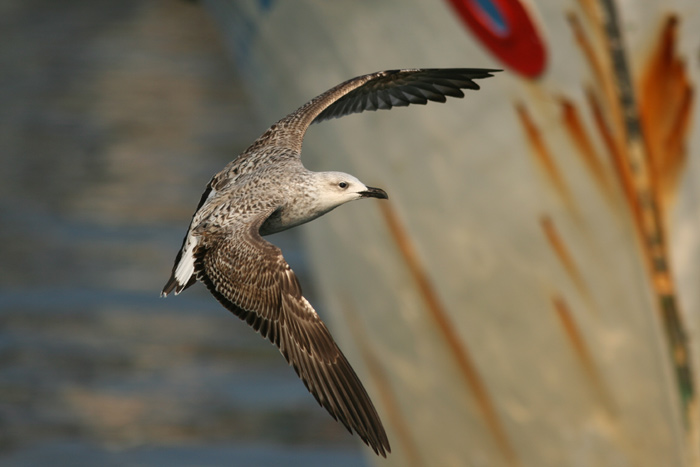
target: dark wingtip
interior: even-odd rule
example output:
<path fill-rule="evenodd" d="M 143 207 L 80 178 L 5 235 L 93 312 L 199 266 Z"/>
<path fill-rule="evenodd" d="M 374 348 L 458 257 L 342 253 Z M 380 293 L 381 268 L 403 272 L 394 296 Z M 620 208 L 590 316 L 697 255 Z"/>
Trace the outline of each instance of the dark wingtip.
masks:
<path fill-rule="evenodd" d="M 174 276 L 171 276 L 171 277 L 165 285 L 162 290 L 160 294 L 160 297 L 165 297 L 170 293 L 171 293 L 177 284 L 176 280 L 175 280 Z"/>
<path fill-rule="evenodd" d="M 382 443 L 377 446 L 372 446 L 373 449 L 376 454 L 382 456 L 383 458 L 387 458 L 387 455 L 391 453 L 391 448 L 388 439 L 385 438 L 386 439 L 382 440 Z"/>
<path fill-rule="evenodd" d="M 175 296 L 192 285 L 196 282 L 196 277 L 193 275 L 188 282 L 184 285 L 178 282 L 173 274 L 163 288 L 160 294 L 160 297 L 167 297 L 167 295 L 174 291 Z"/>
<path fill-rule="evenodd" d="M 503 69 L 470 69 L 472 70 L 467 70 L 469 71 L 476 74 L 476 76 L 472 76 L 473 79 L 480 79 L 484 78 L 493 77 L 493 73 L 498 73 L 504 71 Z"/>

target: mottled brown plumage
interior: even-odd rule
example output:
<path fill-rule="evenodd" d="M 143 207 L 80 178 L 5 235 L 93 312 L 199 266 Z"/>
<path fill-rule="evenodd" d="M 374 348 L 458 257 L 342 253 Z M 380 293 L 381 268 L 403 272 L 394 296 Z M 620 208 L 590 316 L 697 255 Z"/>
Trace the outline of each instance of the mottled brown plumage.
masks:
<path fill-rule="evenodd" d="M 200 201 L 162 294 L 179 293 L 199 279 L 220 303 L 276 345 L 320 404 L 336 419 L 340 420 L 350 432 L 354 431 L 378 454 L 385 456 L 390 450 L 389 442 L 377 412 L 359 379 L 309 302 L 303 296 L 299 282 L 277 247 L 264 240 L 261 236 L 281 231 L 312 220 L 347 202 L 366 197 L 387 198 L 383 190 L 366 186 L 353 176 L 337 172 L 312 172 L 303 167 L 300 157 L 304 134 L 311 123 L 359 112 L 446 100 L 446 96 L 463 97 L 462 89 L 480 89 L 473 79 L 489 77 L 494 70 L 476 69 L 418 69 L 385 71 L 362 76 L 344 82 L 315 98 L 271 127 L 245 151 L 211 179 Z"/>

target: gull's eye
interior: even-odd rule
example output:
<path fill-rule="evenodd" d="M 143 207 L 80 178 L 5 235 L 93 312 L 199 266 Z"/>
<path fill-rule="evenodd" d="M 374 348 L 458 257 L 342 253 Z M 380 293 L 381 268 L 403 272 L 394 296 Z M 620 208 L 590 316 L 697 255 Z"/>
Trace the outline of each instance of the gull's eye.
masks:
<path fill-rule="evenodd" d="M 344 182 L 341 182 L 337 185 L 342 189 L 344 189 L 348 187 L 348 183 L 343 181 Z"/>

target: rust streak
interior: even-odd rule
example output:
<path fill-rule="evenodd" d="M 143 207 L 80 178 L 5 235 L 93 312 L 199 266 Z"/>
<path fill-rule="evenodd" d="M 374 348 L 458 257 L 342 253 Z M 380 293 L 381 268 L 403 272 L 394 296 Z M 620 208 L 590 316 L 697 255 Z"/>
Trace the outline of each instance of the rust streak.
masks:
<path fill-rule="evenodd" d="M 611 202 L 614 198 L 611 183 L 600 160 L 597 155 L 591 139 L 585 129 L 577 108 L 569 99 L 562 97 L 559 100 L 562 109 L 564 125 L 570 136 L 577 146 L 586 166 L 605 195 Z"/>
<path fill-rule="evenodd" d="M 358 313 L 353 309 L 351 300 L 346 298 L 343 302 L 344 311 L 342 315 L 346 320 L 352 338 L 360 352 L 361 357 L 378 393 L 379 399 L 391 425 L 399 440 L 401 446 L 400 450 L 411 466 L 420 466 L 426 464 L 422 458 L 417 448 L 417 444 L 409 429 L 411 423 L 404 417 L 397 400 L 396 393 L 393 389 L 384 369 L 365 336 L 358 318 Z"/>
<path fill-rule="evenodd" d="M 679 108 L 672 127 L 664 139 L 668 152 L 672 157 L 667 158 L 663 166 L 663 174 L 660 184 L 660 204 L 667 213 L 675 195 L 682 171 L 685 165 L 687 159 L 686 144 L 688 140 L 693 105 L 694 93 L 692 87 L 686 86 L 681 105 Z"/>
<path fill-rule="evenodd" d="M 568 16 L 576 40 L 592 70 L 596 87 L 601 89 L 596 96 L 589 88 L 586 94 L 596 127 L 605 145 L 634 222 L 635 231 L 640 239 L 641 251 L 657 301 L 657 310 L 664 328 L 676 374 L 676 382 L 680 391 L 688 432 L 700 432 L 697 402 L 685 328 L 676 298 L 667 240 L 667 216 L 686 161 L 686 146 L 691 125 L 694 91 L 685 63 L 677 54 L 677 37 L 680 20 L 675 14 L 664 17 L 657 43 L 636 83 L 636 90 L 633 85 L 616 5 L 613 0 L 601 0 L 595 4 L 590 0 L 578 0 L 587 21 L 585 30 L 575 13 Z"/>
<path fill-rule="evenodd" d="M 532 150 L 531 152 L 558 194 L 573 213 L 578 214 L 578 209 L 577 209 L 572 196 L 560 171 L 556 165 L 552 156 L 544 140 L 542 133 L 536 125 L 529 113 L 523 104 L 516 104 L 516 110 L 528 141 Z"/>
<path fill-rule="evenodd" d="M 658 309 L 665 331 L 676 375 L 676 381 L 680 394 L 688 432 L 698 432 L 697 405 L 692 367 L 689 361 L 689 346 L 682 317 L 676 300 L 674 283 L 671 273 L 664 221 L 664 209 L 662 198 L 663 188 L 660 184 L 671 170 L 663 169 L 668 163 L 672 167 L 681 167 L 684 157 L 684 151 L 671 155 L 660 141 L 664 141 L 668 128 L 664 121 L 656 121 L 657 113 L 665 120 L 678 121 L 668 115 L 674 116 L 685 106 L 680 103 L 684 96 L 688 99 L 693 98 L 685 78 L 684 65 L 674 54 L 677 19 L 674 15 L 667 18 L 655 57 L 650 60 L 649 71 L 639 87 L 642 91 L 640 99 L 635 95 L 625 52 L 616 8 L 613 0 L 604 0 L 600 3 L 606 8 L 605 27 L 609 59 L 613 68 L 618 104 L 624 111 L 624 148 L 626 164 L 630 171 L 638 209 L 637 224 L 650 273 L 650 277 L 658 302 Z M 695 454 L 699 452 L 695 446 L 692 450 Z M 666 77 L 665 67 L 670 71 Z"/>
<path fill-rule="evenodd" d="M 579 0 L 578 4 L 579 3 L 582 9 L 585 14 L 588 21 L 593 24 L 601 23 L 601 14 L 598 8 L 597 3 L 593 0 Z"/>
<path fill-rule="evenodd" d="M 442 334 L 446 344 L 454 358 L 467 385 L 473 394 L 486 424 L 491 434 L 509 465 L 521 465 L 502 425 L 490 395 L 473 361 L 470 353 L 466 345 L 455 332 L 455 327 L 451 322 L 430 281 L 428 275 L 420 261 L 413 245 L 409 237 L 389 202 L 376 203 L 380 208 L 386 224 L 417 286 L 431 317 Z"/>
<path fill-rule="evenodd" d="M 688 139 L 688 132 L 690 125 L 693 106 L 694 93 L 692 88 L 688 84 L 684 88 L 684 94 L 670 130 L 664 139 L 670 153 L 676 155 L 677 157 L 668 161 L 672 163 L 665 164 L 665 170 L 671 174 L 670 180 L 673 184 L 669 183 L 668 189 L 675 188 L 675 183 L 681 170 L 686 158 L 685 149 L 685 144 Z"/>
<path fill-rule="evenodd" d="M 614 83 L 610 78 L 612 72 L 608 63 L 602 58 L 602 54 L 596 52 L 596 48 L 590 38 L 585 34 L 583 26 L 577 16 L 571 12 L 567 17 L 575 38 L 593 72 L 593 77 L 596 87 L 601 88 L 607 107 L 606 112 L 600 115 L 610 115 L 610 120 L 605 122 L 606 127 L 610 128 L 613 141 L 619 146 L 624 136 L 624 130 L 622 126 L 622 112 L 616 98 L 616 91 Z M 600 44 L 604 43 L 601 14 L 596 9 L 595 5 L 589 1 L 579 0 L 593 29 Z"/>
<path fill-rule="evenodd" d="M 574 34 L 575 39 L 585 56 L 586 60 L 591 66 L 595 81 L 599 83 L 605 82 L 606 73 L 604 63 L 595 52 L 594 47 L 584 32 L 582 25 L 578 17 L 574 13 L 569 13 L 567 18 Z M 584 7 L 584 11 L 588 12 L 588 19 L 592 22 L 595 20 L 596 16 Z"/>
<path fill-rule="evenodd" d="M 690 124 L 693 96 L 693 90 L 689 80 L 684 62 L 675 54 L 678 20 L 676 16 L 672 15 L 666 18 L 657 46 L 648 61 L 639 81 L 640 96 L 639 113 L 650 164 L 653 190 L 660 209 L 666 212 L 676 190 L 679 177 L 687 157 L 685 149 Z"/>
<path fill-rule="evenodd" d="M 556 296 L 552 298 L 553 305 L 568 341 L 571 345 L 577 358 L 583 369 L 595 394 L 600 400 L 603 406 L 611 417 L 616 412 L 615 405 L 607 390 L 582 334 L 567 305 L 563 298 Z"/>
<path fill-rule="evenodd" d="M 550 245 L 559 259 L 567 273 L 570 277 L 581 295 L 587 299 L 590 299 L 590 294 L 581 274 L 570 252 L 549 216 L 545 216 L 540 219 L 540 223 L 547 239 Z"/>
<path fill-rule="evenodd" d="M 641 209 L 639 205 L 632 175 L 628 166 L 624 150 L 616 144 L 614 137 L 607 125 L 603 116 L 603 110 L 600 105 L 594 94 L 591 90 L 587 90 L 586 94 L 587 100 L 592 112 L 594 122 L 607 150 L 620 185 L 623 191 L 626 201 L 634 220 L 638 233 L 641 237 L 642 232 Z"/>

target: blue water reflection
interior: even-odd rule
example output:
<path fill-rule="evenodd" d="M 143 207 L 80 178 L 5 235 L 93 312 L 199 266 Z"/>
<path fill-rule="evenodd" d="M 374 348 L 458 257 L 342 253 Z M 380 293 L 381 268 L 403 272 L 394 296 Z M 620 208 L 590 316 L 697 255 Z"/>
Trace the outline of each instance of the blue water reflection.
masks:
<path fill-rule="evenodd" d="M 336 466 L 365 465 L 357 441 L 321 410 L 274 348 L 217 304 L 200 285 L 177 297 L 158 298 L 190 217 L 208 178 L 264 129 L 253 123 L 218 36 L 198 5 L 180 1 L 101 1 L 6 0 L 0 16 L 0 222 L 0 465 L 238 465 Z M 309 292 L 313 289 L 294 236 L 276 237 Z"/>

